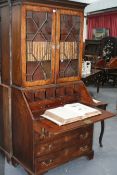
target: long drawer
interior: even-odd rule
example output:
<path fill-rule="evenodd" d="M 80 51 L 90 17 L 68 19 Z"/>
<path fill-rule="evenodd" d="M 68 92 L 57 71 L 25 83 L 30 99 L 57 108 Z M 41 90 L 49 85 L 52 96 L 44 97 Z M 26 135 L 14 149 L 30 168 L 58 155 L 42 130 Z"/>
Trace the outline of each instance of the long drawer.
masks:
<path fill-rule="evenodd" d="M 55 137 L 52 139 L 45 141 L 41 142 L 37 142 L 37 144 L 35 144 L 35 157 L 43 156 L 44 155 L 54 152 L 56 152 L 65 148 L 69 147 L 73 145 L 79 145 L 88 144 L 92 144 L 93 130 L 93 125 L 89 125 L 89 126 L 81 128 L 76 129 L 70 132 L 70 131 L 63 134 L 64 135 L 59 135 Z"/>
<path fill-rule="evenodd" d="M 90 143 L 88 144 L 89 143 L 80 145 L 78 144 L 74 146 L 71 146 L 59 151 L 52 154 L 49 154 L 35 159 L 35 168 L 36 172 L 43 172 L 55 167 L 73 159 L 73 158 L 82 156 L 83 155 L 88 155 L 91 151 L 92 153 L 92 147 Z"/>

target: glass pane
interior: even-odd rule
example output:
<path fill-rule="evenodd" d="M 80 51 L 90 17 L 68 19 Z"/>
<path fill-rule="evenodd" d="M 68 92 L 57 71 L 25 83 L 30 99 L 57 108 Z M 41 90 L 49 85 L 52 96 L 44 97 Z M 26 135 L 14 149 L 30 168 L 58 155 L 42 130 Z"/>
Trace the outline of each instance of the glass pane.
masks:
<path fill-rule="evenodd" d="M 80 30 L 80 18 L 79 16 L 65 15 L 61 15 L 60 20 L 61 27 L 60 28 L 60 64 L 60 77 L 65 77 L 78 76 L 78 72 L 79 54 Z"/>
<path fill-rule="evenodd" d="M 26 42 L 27 46 L 26 61 L 26 79 L 27 81 L 46 80 L 51 78 L 51 66 L 52 50 L 51 52 L 52 45 L 51 41 L 52 27 L 52 14 L 47 12 L 37 12 L 27 11 L 26 26 Z"/>

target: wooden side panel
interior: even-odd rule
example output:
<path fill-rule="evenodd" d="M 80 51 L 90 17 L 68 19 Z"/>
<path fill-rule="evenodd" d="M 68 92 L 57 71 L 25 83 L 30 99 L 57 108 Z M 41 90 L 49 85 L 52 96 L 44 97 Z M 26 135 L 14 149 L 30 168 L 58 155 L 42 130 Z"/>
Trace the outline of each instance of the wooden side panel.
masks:
<path fill-rule="evenodd" d="M 2 8 L 1 11 L 1 32 L 2 40 L 1 44 L 2 56 L 2 78 L 1 76 L 2 80 L 2 83 L 9 85 L 10 83 L 10 62 L 9 47 L 9 8 L 6 6 Z"/>
<path fill-rule="evenodd" d="M 0 47 L 1 45 L 1 8 L 0 10 Z M 0 82 L 1 80 L 1 46 L 0 48 Z"/>
<path fill-rule="evenodd" d="M 14 88 L 12 90 L 12 119 L 13 137 L 13 156 L 19 161 L 26 167 L 32 170 L 33 168 L 33 131 L 31 115 L 30 111 L 27 104 L 24 96 L 22 92 L 21 91 Z"/>
<path fill-rule="evenodd" d="M 2 147 L 4 147 L 3 138 L 4 138 L 3 133 L 3 129 L 4 131 L 3 126 L 3 88 L 0 84 L 0 147 L 4 148 Z"/>
<path fill-rule="evenodd" d="M 7 152 L 10 154 L 12 152 L 12 148 L 11 145 L 12 147 L 11 128 L 11 124 L 10 109 L 10 98 L 9 100 L 10 94 L 10 88 L 6 86 L 0 85 L 0 147 L 1 147 Z"/>
<path fill-rule="evenodd" d="M 12 76 L 13 84 L 17 85 L 21 85 L 21 81 L 22 79 L 21 75 L 22 71 L 21 62 L 21 10 L 20 6 L 13 6 L 12 11 Z"/>

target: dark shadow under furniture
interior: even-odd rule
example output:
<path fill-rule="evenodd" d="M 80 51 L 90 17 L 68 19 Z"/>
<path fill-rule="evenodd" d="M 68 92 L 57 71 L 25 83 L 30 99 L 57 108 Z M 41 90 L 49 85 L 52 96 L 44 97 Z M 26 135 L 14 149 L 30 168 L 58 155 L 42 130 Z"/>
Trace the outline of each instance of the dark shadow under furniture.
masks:
<path fill-rule="evenodd" d="M 117 72 L 112 72 L 114 73 L 109 73 L 108 75 L 108 79 L 113 81 L 113 86 L 117 85 Z"/>

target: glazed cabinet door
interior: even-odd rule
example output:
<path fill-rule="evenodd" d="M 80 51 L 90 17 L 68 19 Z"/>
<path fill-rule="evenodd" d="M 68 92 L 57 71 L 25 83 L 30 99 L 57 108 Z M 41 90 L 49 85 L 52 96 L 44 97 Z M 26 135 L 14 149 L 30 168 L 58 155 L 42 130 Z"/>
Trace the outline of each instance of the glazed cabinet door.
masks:
<path fill-rule="evenodd" d="M 81 71 L 82 53 L 83 41 L 82 43 L 83 25 L 83 12 L 81 11 L 62 10 L 58 10 L 57 13 L 57 23 L 56 34 L 57 32 L 56 41 L 56 60 L 57 58 L 56 65 L 56 80 L 59 84 L 59 82 L 72 81 L 79 80 L 80 78 Z"/>
<path fill-rule="evenodd" d="M 22 7 L 21 32 L 21 52 L 22 62 L 21 60 L 22 68 L 22 86 L 31 86 L 48 84 L 79 80 L 81 76 L 82 54 L 82 48 L 83 44 L 82 40 L 83 28 L 83 11 L 64 10 L 45 7 L 39 6 L 34 6 L 25 5 Z"/>
<path fill-rule="evenodd" d="M 54 60 L 55 54 L 55 14 L 53 9 L 51 8 L 35 6 L 23 6 L 22 9 L 22 20 L 21 29 L 22 27 L 21 36 L 22 44 L 21 48 L 22 56 L 22 73 L 23 85 L 26 86 L 31 86 L 49 84 L 54 82 L 54 68 L 55 62 L 54 64 L 55 58 Z"/>

